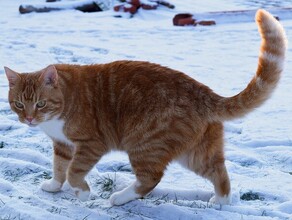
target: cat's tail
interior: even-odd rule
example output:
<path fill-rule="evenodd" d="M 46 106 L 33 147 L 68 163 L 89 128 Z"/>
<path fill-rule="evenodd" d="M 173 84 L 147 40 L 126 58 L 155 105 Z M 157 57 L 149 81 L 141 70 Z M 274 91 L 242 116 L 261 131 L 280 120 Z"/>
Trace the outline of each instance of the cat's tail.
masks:
<path fill-rule="evenodd" d="M 215 97 L 216 101 L 214 103 L 216 118 L 220 120 L 225 120 L 234 119 L 243 116 L 264 103 L 269 97 L 277 85 L 284 65 L 285 55 L 287 43 L 285 32 L 281 25 L 271 14 L 264 10 L 261 9 L 256 12 L 256 20 L 262 40 L 260 50 L 257 70 L 255 75 L 246 88 L 238 94 L 232 97 L 227 98 L 219 96 Z"/>

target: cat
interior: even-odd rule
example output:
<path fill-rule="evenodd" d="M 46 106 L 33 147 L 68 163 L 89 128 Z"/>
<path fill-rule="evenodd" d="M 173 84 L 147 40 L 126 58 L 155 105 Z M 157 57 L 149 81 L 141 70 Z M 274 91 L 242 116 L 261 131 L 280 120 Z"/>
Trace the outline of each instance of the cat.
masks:
<path fill-rule="evenodd" d="M 144 196 L 150 192 L 160 181 L 168 164 L 172 161 L 178 161 L 184 166 L 212 182 L 215 190 L 215 195 L 209 200 L 213 203 L 222 204 L 231 204 L 230 181 L 226 170 L 223 143 L 223 122 L 241 117 L 247 114 L 267 100 L 278 83 L 283 67 L 287 42 L 284 30 L 278 21 L 270 14 L 261 8 L 256 15 L 256 20 L 262 39 L 257 70 L 254 77 L 243 91 L 232 97 L 223 97 L 215 93 L 211 89 L 181 72 L 152 63 L 139 61 L 116 61 L 108 64 L 80 65 L 58 64 L 49 66 L 42 70 L 31 73 L 18 73 L 5 66 L 5 70 L 9 85 L 9 102 L 12 110 L 18 115 L 20 121 L 32 127 L 37 125 L 52 139 L 54 148 L 53 169 L 53 178 L 46 181 L 40 186 L 44 191 L 53 192 L 60 191 L 65 181 L 69 183 L 78 198 L 83 201 L 87 200 L 90 195 L 90 188 L 85 180 L 86 176 L 103 155 L 112 150 L 119 150 L 127 152 L 131 164 L 137 180 L 124 190 L 111 194 L 110 201 L 112 205 L 121 205 Z"/>

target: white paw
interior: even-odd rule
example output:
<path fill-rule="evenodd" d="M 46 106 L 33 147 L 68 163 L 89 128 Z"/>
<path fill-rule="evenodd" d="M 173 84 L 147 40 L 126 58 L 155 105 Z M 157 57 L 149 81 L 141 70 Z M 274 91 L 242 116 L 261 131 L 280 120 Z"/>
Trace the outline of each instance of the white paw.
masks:
<path fill-rule="evenodd" d="M 54 179 L 49 179 L 51 180 L 47 180 L 42 183 L 41 188 L 43 190 L 49 192 L 57 192 L 61 190 L 62 186 L 62 184 L 56 180 Z"/>
<path fill-rule="evenodd" d="M 127 200 L 123 198 L 123 195 L 120 195 L 123 193 L 119 192 L 115 192 L 117 193 L 113 193 L 110 197 L 110 203 L 112 206 L 117 205 L 122 205 L 128 202 L 129 201 L 125 201 Z"/>
<path fill-rule="evenodd" d="M 110 202 L 112 206 L 117 205 L 122 205 L 133 200 L 143 197 L 141 195 L 136 193 L 135 190 L 137 183 L 138 182 L 134 182 L 133 184 L 123 190 L 119 192 L 113 193 L 110 198 Z"/>
<path fill-rule="evenodd" d="M 70 188 L 74 191 L 77 198 L 83 202 L 88 200 L 90 195 L 90 190 L 83 190 L 77 187 L 72 187 L 69 182 L 66 182 L 66 188 Z"/>
<path fill-rule="evenodd" d="M 222 197 L 217 195 L 213 196 L 209 201 L 210 203 L 222 205 L 227 205 L 231 204 L 231 195 L 229 194 L 230 195 L 226 195 Z"/>
<path fill-rule="evenodd" d="M 83 191 L 83 190 L 78 188 L 74 188 L 75 193 L 78 199 L 82 201 L 83 202 L 88 200 L 90 195 L 90 191 Z"/>

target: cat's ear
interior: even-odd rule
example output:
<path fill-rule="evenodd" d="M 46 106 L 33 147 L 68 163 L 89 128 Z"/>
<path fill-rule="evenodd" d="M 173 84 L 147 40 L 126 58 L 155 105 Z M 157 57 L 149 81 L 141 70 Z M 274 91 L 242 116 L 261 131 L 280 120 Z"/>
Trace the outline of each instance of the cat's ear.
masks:
<path fill-rule="evenodd" d="M 7 67 L 4 67 L 7 78 L 9 82 L 9 87 L 12 88 L 13 88 L 20 79 L 21 78 L 19 74 L 16 72 Z"/>
<path fill-rule="evenodd" d="M 52 86 L 57 86 L 58 78 L 58 74 L 56 69 L 54 65 L 49 65 L 48 67 L 44 69 L 40 77 L 41 78 L 39 79 L 43 81 L 45 85 Z"/>

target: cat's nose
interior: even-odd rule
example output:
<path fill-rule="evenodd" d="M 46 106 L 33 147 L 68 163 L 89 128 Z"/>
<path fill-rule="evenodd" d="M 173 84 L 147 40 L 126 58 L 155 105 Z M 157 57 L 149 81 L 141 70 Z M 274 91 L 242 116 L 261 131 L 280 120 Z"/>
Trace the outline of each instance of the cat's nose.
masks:
<path fill-rule="evenodd" d="M 26 120 L 31 123 L 34 118 L 32 116 L 28 116 L 27 115 Z"/>

